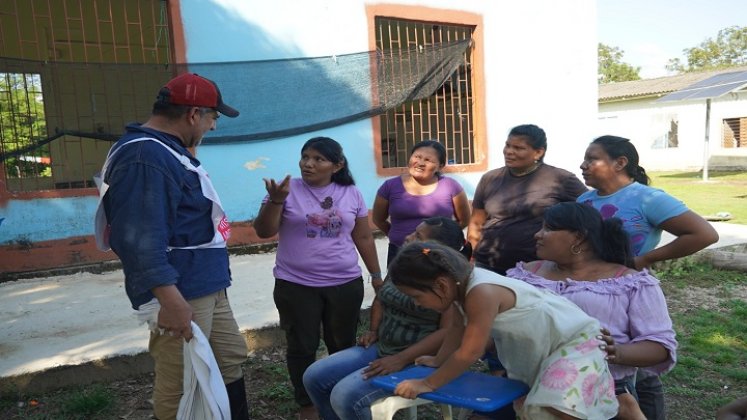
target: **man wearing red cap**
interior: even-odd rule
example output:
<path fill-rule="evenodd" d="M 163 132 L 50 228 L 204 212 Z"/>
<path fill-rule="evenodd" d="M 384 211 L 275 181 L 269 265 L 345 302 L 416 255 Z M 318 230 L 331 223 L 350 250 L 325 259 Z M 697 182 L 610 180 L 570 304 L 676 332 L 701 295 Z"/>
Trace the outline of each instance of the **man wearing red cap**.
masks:
<path fill-rule="evenodd" d="M 96 235 L 99 248 L 114 250 L 122 262 L 126 292 L 135 310 L 158 307 L 157 329 L 151 333 L 149 350 L 155 361 L 154 414 L 160 420 L 175 419 L 183 390 L 183 342 L 192 338 L 191 320 L 195 322 L 208 339 L 227 389 L 231 415 L 234 420 L 248 419 L 248 404 L 244 384 L 242 364 L 246 359 L 247 349 L 227 299 L 226 290 L 231 281 L 226 241 L 231 231 L 218 197 L 207 174 L 195 157 L 195 151 L 205 133 L 216 128 L 219 113 L 229 117 L 238 117 L 238 111 L 223 103 L 220 91 L 215 83 L 198 75 L 187 73 L 172 79 L 160 90 L 150 118 L 143 125 L 133 124 L 126 127 L 126 132 L 110 151 L 101 174 L 100 205 L 97 211 Z"/>

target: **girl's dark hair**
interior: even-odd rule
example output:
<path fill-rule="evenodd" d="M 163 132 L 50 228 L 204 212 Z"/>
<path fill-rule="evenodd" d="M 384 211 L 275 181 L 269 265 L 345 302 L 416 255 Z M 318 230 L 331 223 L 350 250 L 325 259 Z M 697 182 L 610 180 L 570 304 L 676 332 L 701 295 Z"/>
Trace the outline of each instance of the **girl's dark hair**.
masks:
<path fill-rule="evenodd" d="M 611 218 L 604 220 L 598 210 L 590 205 L 574 202 L 563 202 L 554 205 L 545 210 L 544 217 L 545 228 L 552 230 L 565 230 L 581 233 L 589 244 L 595 255 L 607 262 L 621 264 L 634 269 L 633 260 L 634 256 L 628 235 L 623 228 L 622 221 L 618 218 Z"/>
<path fill-rule="evenodd" d="M 431 228 L 428 235 L 430 240 L 437 241 L 459 252 L 469 260 L 472 255 L 472 247 L 470 243 L 465 240 L 463 229 L 452 219 L 444 217 L 430 217 L 422 221 Z"/>
<path fill-rule="evenodd" d="M 536 125 L 530 124 L 524 124 L 512 128 L 507 136 L 518 136 L 525 137 L 528 144 L 534 149 L 544 149 L 545 151 L 539 159 L 540 163 L 543 161 L 547 148 L 547 139 L 545 131 Z"/>
<path fill-rule="evenodd" d="M 414 144 L 410 151 L 410 157 L 418 149 L 428 147 L 435 149 L 438 155 L 439 161 L 440 164 L 445 166 L 447 164 L 446 151 L 445 147 L 437 140 L 425 140 Z"/>
<path fill-rule="evenodd" d="M 631 143 L 629 139 L 621 137 L 609 135 L 605 135 L 597 138 L 590 143 L 601 146 L 612 159 L 616 159 L 619 157 L 627 157 L 628 163 L 625 167 L 626 174 L 640 184 L 646 185 L 650 185 L 650 179 L 647 175 L 645 169 L 639 165 L 639 156 L 635 146 Z"/>
<path fill-rule="evenodd" d="M 301 153 L 310 148 L 322 154 L 326 159 L 335 164 L 342 163 L 343 165 L 341 169 L 332 175 L 332 182 L 344 186 L 356 184 L 349 169 L 348 162 L 344 155 L 341 145 L 336 141 L 327 137 L 314 137 L 305 142 L 302 148 Z"/>
<path fill-rule="evenodd" d="M 410 287 L 417 290 L 432 291 L 436 280 L 439 276 L 445 276 L 456 282 L 465 282 L 471 277 L 472 267 L 468 260 L 456 250 L 437 242 L 427 242 L 413 242 L 402 247 L 388 268 L 388 276 L 395 285 Z"/>

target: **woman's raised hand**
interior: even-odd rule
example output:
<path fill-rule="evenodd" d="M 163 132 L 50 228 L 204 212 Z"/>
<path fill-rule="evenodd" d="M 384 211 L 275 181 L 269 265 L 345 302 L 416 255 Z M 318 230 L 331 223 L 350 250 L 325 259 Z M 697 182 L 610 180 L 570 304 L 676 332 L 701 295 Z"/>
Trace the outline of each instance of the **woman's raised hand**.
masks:
<path fill-rule="evenodd" d="M 269 196 L 269 201 L 276 203 L 282 203 L 287 197 L 290 191 L 290 182 L 291 176 L 287 175 L 279 184 L 276 180 L 272 179 L 263 178 L 264 183 Z"/>

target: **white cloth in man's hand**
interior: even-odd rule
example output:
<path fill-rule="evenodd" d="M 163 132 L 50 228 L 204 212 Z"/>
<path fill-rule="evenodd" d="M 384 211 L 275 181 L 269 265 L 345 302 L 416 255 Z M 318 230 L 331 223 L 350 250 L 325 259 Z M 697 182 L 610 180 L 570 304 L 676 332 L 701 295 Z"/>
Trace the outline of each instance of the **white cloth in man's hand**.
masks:
<path fill-rule="evenodd" d="M 177 416 L 177 420 L 231 420 L 229 401 L 226 388 L 216 361 L 208 341 L 196 323 L 191 322 L 193 337 L 189 342 L 184 341 L 184 370 L 183 395 L 180 401 Z"/>

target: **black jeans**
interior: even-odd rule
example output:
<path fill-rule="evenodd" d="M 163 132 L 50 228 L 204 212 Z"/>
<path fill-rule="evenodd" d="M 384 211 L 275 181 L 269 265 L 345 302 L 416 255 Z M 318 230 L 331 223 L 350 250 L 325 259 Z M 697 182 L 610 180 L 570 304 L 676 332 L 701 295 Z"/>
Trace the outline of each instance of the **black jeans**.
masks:
<path fill-rule="evenodd" d="M 644 371 L 639 369 L 637 373 L 635 386 L 640 408 L 648 420 L 665 420 L 666 416 L 664 400 L 664 391 L 663 384 L 658 375 Z"/>
<path fill-rule="evenodd" d="M 274 301 L 279 313 L 280 327 L 284 330 L 287 343 L 286 359 L 287 367 L 294 390 L 295 401 L 302 406 L 307 406 L 312 404 L 304 387 L 302 379 L 305 369 L 315 361 L 320 338 L 320 324 L 323 331 L 323 338 L 329 353 L 331 354 L 355 345 L 358 322 L 364 293 L 363 281 L 361 277 L 339 286 L 323 287 L 309 287 L 276 278 L 273 294 Z"/>

